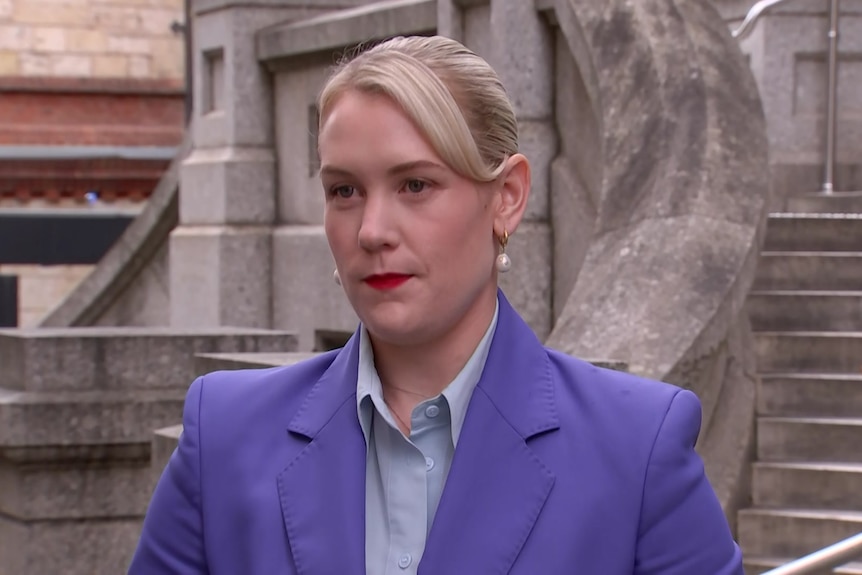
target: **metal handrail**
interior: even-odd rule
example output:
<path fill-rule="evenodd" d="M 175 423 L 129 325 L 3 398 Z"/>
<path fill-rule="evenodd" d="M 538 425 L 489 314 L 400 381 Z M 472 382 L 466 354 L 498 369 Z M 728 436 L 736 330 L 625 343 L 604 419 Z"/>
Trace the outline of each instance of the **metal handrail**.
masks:
<path fill-rule="evenodd" d="M 737 29 L 732 32 L 733 37 L 743 39 L 748 35 L 756 22 L 766 11 L 774 6 L 784 2 L 787 0 L 761 0 L 750 9 L 741 25 Z"/>
<path fill-rule="evenodd" d="M 763 575 L 810 575 L 824 569 L 831 569 L 838 567 L 862 556 L 862 532 L 856 535 L 820 550 L 787 564 L 764 573 Z"/>
<path fill-rule="evenodd" d="M 825 194 L 831 194 L 834 190 L 834 171 L 836 151 L 837 71 L 837 57 L 839 18 L 839 0 L 830 0 L 830 26 L 828 34 L 829 42 L 828 74 L 827 117 L 826 153 L 826 159 L 824 183 L 821 191 Z M 745 38 L 750 32 L 756 22 L 764 12 L 787 0 L 761 0 L 752 7 L 739 27 L 732 32 L 733 38 Z"/>
<path fill-rule="evenodd" d="M 826 174 L 822 192 L 830 195 L 833 191 L 833 186 L 836 140 L 837 80 L 837 59 L 839 12 L 839 0 L 830 0 L 830 27 L 829 34 L 828 85 L 826 155 Z"/>

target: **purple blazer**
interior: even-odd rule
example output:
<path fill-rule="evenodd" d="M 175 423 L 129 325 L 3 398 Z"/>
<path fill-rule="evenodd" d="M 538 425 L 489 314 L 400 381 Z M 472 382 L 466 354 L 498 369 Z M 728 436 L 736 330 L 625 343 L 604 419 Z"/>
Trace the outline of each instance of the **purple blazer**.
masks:
<path fill-rule="evenodd" d="M 700 425 L 700 406 L 695 394 L 672 386 L 597 367 L 543 347 L 501 294 L 498 324 L 483 374 L 472 396 L 452 465 L 418 572 L 427 575 L 563 575 L 742 575 L 741 556 L 694 447 Z M 344 348 L 286 368 L 212 373 L 193 382 L 184 407 L 184 433 L 154 493 L 130 570 L 133 575 L 199 574 L 248 575 L 360 575 L 365 573 L 364 513 L 366 448 L 357 416 L 356 397 L 358 338 L 354 336 Z"/>

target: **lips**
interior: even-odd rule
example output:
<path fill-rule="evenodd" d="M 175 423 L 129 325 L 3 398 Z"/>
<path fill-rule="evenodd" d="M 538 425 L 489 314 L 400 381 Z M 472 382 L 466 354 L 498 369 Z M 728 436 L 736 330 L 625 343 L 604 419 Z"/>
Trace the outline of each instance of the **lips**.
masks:
<path fill-rule="evenodd" d="M 387 273 L 389 274 L 380 274 L 369 276 L 363 280 L 371 287 L 380 290 L 389 290 L 394 289 L 403 284 L 413 276 L 404 274 Z"/>

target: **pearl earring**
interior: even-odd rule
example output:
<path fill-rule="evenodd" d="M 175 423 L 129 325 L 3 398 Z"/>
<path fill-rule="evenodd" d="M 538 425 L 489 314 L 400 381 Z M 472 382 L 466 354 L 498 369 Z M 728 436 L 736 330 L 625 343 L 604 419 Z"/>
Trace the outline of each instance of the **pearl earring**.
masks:
<path fill-rule="evenodd" d="M 340 286 L 342 285 L 342 281 L 341 280 L 340 275 L 337 269 L 336 268 L 333 272 L 333 279 L 336 284 Z"/>
<path fill-rule="evenodd" d="M 507 273 L 511 268 L 512 263 L 510 258 L 506 252 L 507 245 L 509 236 L 508 231 L 504 229 L 503 235 L 498 240 L 500 244 L 502 252 L 497 256 L 496 263 L 496 268 L 499 273 Z"/>

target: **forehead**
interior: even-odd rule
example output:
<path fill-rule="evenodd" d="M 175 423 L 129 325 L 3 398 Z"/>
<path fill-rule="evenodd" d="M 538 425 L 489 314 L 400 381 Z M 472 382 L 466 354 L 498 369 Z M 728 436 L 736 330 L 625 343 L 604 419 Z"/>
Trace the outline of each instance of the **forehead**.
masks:
<path fill-rule="evenodd" d="M 318 144 L 322 164 L 333 164 L 348 168 L 355 163 L 367 167 L 425 159 L 443 163 L 438 155 L 411 118 L 388 96 L 351 90 L 340 96 L 331 107 L 321 126 Z"/>

